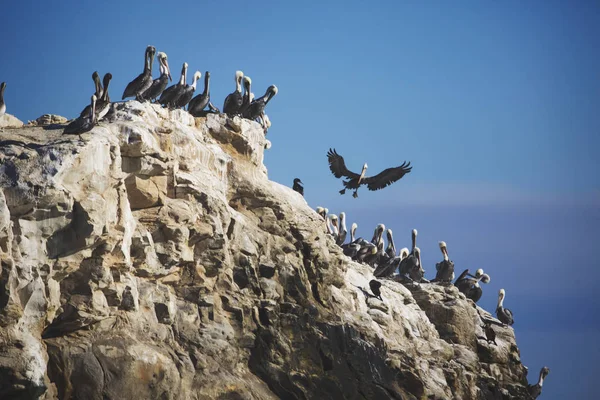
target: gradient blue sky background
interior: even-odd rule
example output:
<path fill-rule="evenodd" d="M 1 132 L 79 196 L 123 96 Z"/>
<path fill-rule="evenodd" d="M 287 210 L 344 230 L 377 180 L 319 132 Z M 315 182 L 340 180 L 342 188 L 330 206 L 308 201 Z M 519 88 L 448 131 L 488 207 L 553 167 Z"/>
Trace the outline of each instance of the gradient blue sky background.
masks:
<path fill-rule="evenodd" d="M 175 80 L 185 60 L 192 70 L 211 71 L 211 100 L 219 106 L 234 87 L 233 74 L 238 68 L 253 78 L 253 92 L 260 97 L 269 84 L 276 84 L 280 92 L 267 109 L 273 125 L 268 135 L 274 146 L 265 155 L 270 178 L 287 185 L 297 176 L 306 184 L 306 199 L 311 206 L 323 205 L 333 212 L 347 211 L 349 222 L 359 222 L 359 235 L 370 237 L 373 227 L 381 221 L 394 230 L 398 247 L 409 246 L 411 228 L 417 228 L 427 274 L 431 278 L 440 255 L 436 241 L 445 240 L 458 270 L 483 267 L 492 277 L 479 304 L 493 312 L 499 287 L 507 290 L 505 305 L 516 313 L 514 326 L 523 361 L 530 368 L 529 381 L 534 382 L 542 365 L 551 367 L 542 399 L 595 399 L 594 377 L 600 372 L 600 302 L 597 297 L 600 208 L 600 16 L 599 1 L 504 1 L 418 2 L 414 1 L 242 2 L 187 2 L 129 1 L 125 2 L 35 1 L 6 2 L 2 7 L 0 81 L 8 81 L 5 96 L 8 112 L 25 121 L 49 112 L 74 117 L 88 102 L 93 89 L 91 72 L 112 72 L 111 97 L 119 99 L 126 84 L 142 71 L 144 48 L 149 44 L 167 53 Z M 337 194 L 342 185 L 327 170 L 326 150 L 334 146 L 354 171 L 368 161 L 370 175 L 410 159 L 414 171 L 394 185 L 380 192 L 360 191 L 358 200 Z"/>

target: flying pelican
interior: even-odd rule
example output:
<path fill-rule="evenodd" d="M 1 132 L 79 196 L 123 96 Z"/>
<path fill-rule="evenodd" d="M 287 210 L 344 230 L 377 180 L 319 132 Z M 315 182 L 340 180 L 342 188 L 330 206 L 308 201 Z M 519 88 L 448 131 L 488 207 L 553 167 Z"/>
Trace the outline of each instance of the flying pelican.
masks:
<path fill-rule="evenodd" d="M 536 385 L 528 385 L 527 389 L 530 396 L 534 399 L 536 399 L 542 392 L 542 388 L 543 382 L 546 377 L 549 373 L 550 371 L 548 367 L 544 366 L 540 371 L 539 379 Z"/>
<path fill-rule="evenodd" d="M 0 116 L 4 115 L 6 111 L 6 105 L 4 99 L 4 92 L 6 85 L 5 81 L 0 84 Z"/>
<path fill-rule="evenodd" d="M 299 178 L 295 178 L 293 182 L 293 190 L 304 196 L 304 189 L 302 181 Z"/>
<path fill-rule="evenodd" d="M 496 314 L 499 320 L 503 323 L 512 326 L 514 323 L 513 315 L 512 311 L 508 309 L 503 307 L 503 303 L 505 296 L 505 289 L 500 289 L 498 297 L 498 306 L 497 304 Z"/>
<path fill-rule="evenodd" d="M 242 106 L 243 100 L 241 86 L 244 75 L 242 71 L 236 71 L 235 76 L 236 90 L 228 95 L 225 99 L 223 107 L 223 112 L 227 114 L 234 115 L 238 114 Z"/>
<path fill-rule="evenodd" d="M 338 192 L 343 195 L 347 189 L 354 189 L 353 197 L 358 198 L 357 190 L 362 185 L 367 185 L 368 189 L 373 191 L 382 189 L 402 178 L 406 174 L 410 172 L 412 168 L 409 163 L 405 162 L 400 166 L 386 169 L 375 176 L 369 177 L 365 177 L 365 175 L 368 165 L 365 163 L 360 174 L 355 173 L 347 169 L 343 157 L 338 154 L 334 149 L 330 149 L 327 155 L 330 169 L 333 174 L 336 178 L 346 177 L 349 180 L 343 181 L 344 189 Z"/>
<path fill-rule="evenodd" d="M 84 117 L 80 117 L 74 120 L 65 127 L 63 134 L 81 134 L 90 131 L 94 127 L 96 122 L 95 115 L 95 108 L 97 99 L 94 93 L 91 98 L 91 105 L 90 110 L 88 115 Z"/>
<path fill-rule="evenodd" d="M 190 100 L 188 107 L 188 112 L 194 116 L 194 117 L 201 116 L 204 109 L 210 102 L 210 72 L 206 71 L 205 73 L 204 88 L 203 92 Z"/>
<path fill-rule="evenodd" d="M 168 84 L 169 81 L 172 81 L 167 55 L 163 52 L 159 52 L 157 57 L 158 59 L 160 76 L 156 79 L 154 79 L 150 87 L 141 95 L 142 99 L 152 101 L 162 94 Z"/>
<path fill-rule="evenodd" d="M 347 229 L 345 219 L 345 214 L 344 212 L 340 212 L 339 217 L 339 222 L 340 220 L 339 227 L 339 232 L 338 237 L 336 241 L 336 243 L 340 246 L 344 243 L 347 235 Z"/>
<path fill-rule="evenodd" d="M 128 97 L 133 97 L 134 95 L 139 102 L 141 99 L 140 95 L 148 89 L 152 84 L 152 66 L 154 59 L 156 51 L 155 47 L 151 46 L 147 46 L 145 53 L 145 57 L 144 70 L 141 74 L 128 84 L 123 94 L 122 99 L 123 100 Z"/>
<path fill-rule="evenodd" d="M 443 260 L 436 264 L 436 276 L 434 281 L 441 282 L 450 282 L 455 279 L 454 268 L 454 263 L 451 261 L 449 259 L 446 242 L 440 240 L 439 245 L 440 249 L 443 255 Z"/>
<path fill-rule="evenodd" d="M 184 62 L 182 67 L 180 79 L 178 83 L 169 87 L 163 91 L 158 101 L 161 105 L 169 107 L 173 106 L 178 97 L 180 96 L 184 89 L 186 85 L 186 80 L 188 64 Z"/>
<path fill-rule="evenodd" d="M 264 113 L 265 108 L 270 100 L 278 93 L 278 88 L 274 85 L 270 85 L 263 96 L 253 101 L 244 112 L 244 117 L 249 119 L 254 120 Z"/>

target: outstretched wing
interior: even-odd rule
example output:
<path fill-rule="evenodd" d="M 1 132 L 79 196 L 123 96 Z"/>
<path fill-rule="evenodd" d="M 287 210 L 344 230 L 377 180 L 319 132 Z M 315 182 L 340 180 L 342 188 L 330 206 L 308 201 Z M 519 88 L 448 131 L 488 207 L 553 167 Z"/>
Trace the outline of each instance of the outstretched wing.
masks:
<path fill-rule="evenodd" d="M 384 188 L 402 178 L 406 174 L 410 172 L 412 168 L 410 165 L 410 162 L 404 162 L 401 166 L 393 168 L 389 168 L 374 176 L 365 178 L 363 181 L 367 185 L 369 190 L 373 191 L 378 190 Z"/>
<path fill-rule="evenodd" d="M 343 157 L 338 154 L 335 150 L 330 149 L 327 155 L 330 169 L 336 178 L 346 177 L 351 179 L 355 179 L 360 177 L 360 175 L 355 173 L 348 170 L 345 164 Z"/>

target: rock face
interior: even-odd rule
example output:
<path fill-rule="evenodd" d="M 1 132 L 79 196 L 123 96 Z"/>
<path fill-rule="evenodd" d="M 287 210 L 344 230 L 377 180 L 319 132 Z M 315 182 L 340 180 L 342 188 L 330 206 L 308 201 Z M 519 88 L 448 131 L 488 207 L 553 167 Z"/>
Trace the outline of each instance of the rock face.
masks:
<path fill-rule="evenodd" d="M 20 128 L 24 125 L 22 121 L 10 114 L 4 114 L 0 116 L 0 129 L 5 128 Z"/>
<path fill-rule="evenodd" d="M 169 111 L 156 106 L 133 101 L 114 105 L 108 120 L 82 136 L 62 137 L 62 130 L 31 127 L 0 132 L 0 398 L 23 399 L 361 399 L 525 399 L 526 373 L 511 328 L 495 326 L 497 347 L 476 337 L 484 336 L 478 314 L 490 316 L 450 286 L 426 285 L 408 288 L 394 281 L 383 281 L 382 300 L 367 298 L 358 287 L 368 287 L 372 268 L 349 261 L 325 232 L 324 223 L 299 194 L 268 179 L 262 159 L 266 141 L 259 124 L 215 114 L 195 119 L 183 110 Z"/>

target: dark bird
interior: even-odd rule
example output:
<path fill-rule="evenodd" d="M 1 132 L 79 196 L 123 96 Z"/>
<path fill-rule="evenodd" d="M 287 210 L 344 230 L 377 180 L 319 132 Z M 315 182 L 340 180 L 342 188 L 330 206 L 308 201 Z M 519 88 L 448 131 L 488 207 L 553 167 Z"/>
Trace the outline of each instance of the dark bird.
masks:
<path fill-rule="evenodd" d="M 93 75 L 92 73 L 92 78 L 94 82 L 95 90 L 95 94 L 98 100 L 102 97 L 103 91 L 103 87 L 102 87 L 98 71 L 94 71 Z"/>
<path fill-rule="evenodd" d="M 393 233 L 391 229 L 387 229 L 386 232 L 388 243 L 385 252 L 388 258 L 392 258 L 396 257 L 396 251 L 395 244 L 393 238 Z"/>
<path fill-rule="evenodd" d="M 242 99 L 242 105 L 239 110 L 238 114 L 244 115 L 245 112 L 248 108 L 253 100 L 251 89 L 252 79 L 248 76 L 244 76 L 243 79 L 243 85 L 244 91 Z"/>
<path fill-rule="evenodd" d="M 512 311 L 508 309 L 503 307 L 503 303 L 505 296 L 505 289 L 500 289 L 498 297 L 498 302 L 496 312 L 498 319 L 503 323 L 511 326 L 514 324 L 514 320 Z"/>
<path fill-rule="evenodd" d="M 160 76 L 156 79 L 153 80 L 151 86 L 145 91 L 141 94 L 141 98 L 144 100 L 154 101 L 158 96 L 160 96 L 167 86 L 169 81 L 172 81 L 166 53 L 162 52 L 158 52 L 157 58 L 159 63 L 159 68 Z"/>
<path fill-rule="evenodd" d="M 108 112 L 110 108 L 110 100 L 108 92 L 108 88 L 112 77 L 112 73 L 106 73 L 103 79 L 103 83 L 102 96 L 97 99 L 95 107 L 95 117 L 96 121 L 102 119 Z M 84 117 L 90 114 L 91 103 L 85 107 L 80 114 L 80 117 Z"/>
<path fill-rule="evenodd" d="M 489 322 L 485 321 L 484 322 L 484 327 L 483 325 L 484 332 L 486 336 L 485 340 L 489 343 L 494 343 L 492 344 L 497 345 L 496 340 L 495 342 L 496 334 L 492 326 Z"/>
<path fill-rule="evenodd" d="M 126 88 L 123 93 L 122 100 L 129 97 L 136 97 L 137 101 L 141 100 L 140 95 L 146 91 L 152 84 L 152 66 L 156 50 L 153 46 L 147 46 L 145 53 L 145 61 L 144 70 L 141 74 L 128 84 Z"/>
<path fill-rule="evenodd" d="M 529 394 L 531 398 L 536 399 L 542 392 L 542 388 L 543 382 L 546 377 L 549 373 L 550 371 L 548 367 L 545 366 L 541 369 L 538 382 L 534 385 L 528 385 L 527 389 Z"/>
<path fill-rule="evenodd" d="M 180 79 L 178 83 L 169 87 L 163 91 L 158 101 L 161 105 L 165 106 L 170 107 L 174 106 L 175 102 L 183 92 L 186 86 L 186 82 L 188 63 L 184 62 L 182 67 Z"/>
<path fill-rule="evenodd" d="M 6 111 L 6 105 L 4 99 L 4 92 L 6 85 L 5 81 L 0 84 L 0 116 L 4 115 Z"/>
<path fill-rule="evenodd" d="M 381 293 L 380 289 L 382 285 L 381 282 L 378 281 L 374 279 L 369 282 L 369 284 L 370 288 L 375 297 L 382 301 L 383 301 L 382 296 L 381 298 Z"/>
<path fill-rule="evenodd" d="M 96 122 L 95 117 L 95 107 L 97 99 L 95 95 L 92 95 L 91 100 L 91 104 L 90 111 L 87 116 L 81 118 L 81 116 L 74 120 L 65 127 L 63 134 L 81 134 L 90 131 L 94 127 Z"/>
<path fill-rule="evenodd" d="M 345 219 L 345 214 L 344 212 L 340 212 L 339 217 L 339 230 L 338 237 L 335 243 L 339 245 L 337 246 L 341 246 L 344 243 L 347 236 L 347 229 Z"/>
<path fill-rule="evenodd" d="M 267 89 L 264 95 L 261 97 L 252 101 L 248 107 L 244 112 L 243 116 L 248 119 L 253 120 L 257 119 L 259 116 L 264 115 L 264 111 L 267 105 L 272 98 L 278 93 L 278 88 L 274 85 L 270 85 Z"/>
<path fill-rule="evenodd" d="M 454 283 L 458 290 L 463 293 L 466 297 L 470 299 L 476 303 L 481 298 L 482 294 L 482 290 L 479 284 L 480 281 L 484 283 L 489 283 L 490 279 L 489 275 L 483 273 L 483 269 L 477 269 L 475 276 L 469 274 L 469 270 L 468 269 L 464 271 Z"/>
<path fill-rule="evenodd" d="M 299 178 L 295 178 L 293 182 L 293 190 L 294 190 L 303 196 L 304 196 L 304 189 L 303 184 Z"/>
<path fill-rule="evenodd" d="M 404 277 L 408 276 L 411 280 L 415 281 L 420 282 L 424 274 L 424 270 L 422 269 L 420 257 L 420 249 L 416 245 L 416 241 L 418 233 L 416 229 L 413 229 L 411 233 L 412 243 L 412 247 L 411 251 L 407 257 L 403 258 L 399 265 L 399 274 Z"/>
<path fill-rule="evenodd" d="M 343 195 L 347 189 L 354 189 L 353 197 L 358 198 L 357 190 L 362 185 L 367 185 L 368 189 L 372 191 L 382 189 L 395 182 L 411 171 L 410 162 L 405 162 L 398 167 L 386 169 L 377 175 L 370 177 L 365 177 L 365 175 L 368 165 L 365 163 L 360 174 L 355 173 L 347 169 L 343 157 L 338 154 L 335 150 L 330 149 L 327 155 L 330 169 L 333 174 L 336 178 L 346 177 L 349 180 L 343 182 L 345 188 L 338 192 Z"/>
<path fill-rule="evenodd" d="M 210 72 L 206 70 L 205 74 L 204 85 L 204 89 L 202 93 L 198 95 L 191 99 L 188 105 L 188 112 L 195 117 L 200 116 L 204 109 L 210 102 Z"/>
<path fill-rule="evenodd" d="M 440 249 L 443 255 L 443 260 L 436 264 L 436 278 L 432 281 L 439 282 L 450 282 L 455 279 L 454 268 L 454 263 L 451 261 L 449 259 L 446 242 L 440 240 L 439 245 Z"/>
<path fill-rule="evenodd" d="M 195 71 L 193 78 L 193 84 L 186 84 L 180 94 L 173 102 L 174 107 L 177 108 L 185 107 L 189 103 L 192 98 L 195 91 L 197 85 L 197 81 L 201 78 L 201 74 L 199 71 Z"/>
<path fill-rule="evenodd" d="M 235 76 L 236 87 L 235 91 L 229 94 L 225 99 L 223 107 L 223 112 L 232 116 L 240 113 L 243 102 L 242 90 L 241 86 L 244 75 L 242 71 L 236 71 Z"/>

